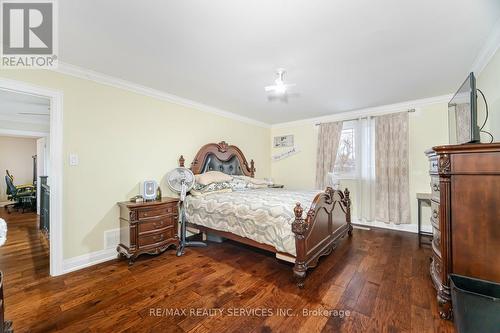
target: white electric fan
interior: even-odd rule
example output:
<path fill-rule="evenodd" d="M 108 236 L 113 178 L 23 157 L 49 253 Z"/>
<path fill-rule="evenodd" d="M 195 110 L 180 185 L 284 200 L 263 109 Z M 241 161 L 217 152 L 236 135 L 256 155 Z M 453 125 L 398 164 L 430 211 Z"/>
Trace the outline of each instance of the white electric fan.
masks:
<path fill-rule="evenodd" d="M 180 256 L 184 254 L 184 248 L 189 246 L 198 247 L 203 247 L 208 245 L 202 242 L 192 242 L 186 241 L 186 226 L 184 209 L 183 204 L 185 198 L 187 193 L 194 185 L 195 180 L 192 171 L 184 167 L 178 167 L 169 172 L 166 177 L 169 188 L 173 191 L 180 194 L 179 209 L 181 228 L 180 242 L 179 247 L 177 251 L 177 256 Z"/>

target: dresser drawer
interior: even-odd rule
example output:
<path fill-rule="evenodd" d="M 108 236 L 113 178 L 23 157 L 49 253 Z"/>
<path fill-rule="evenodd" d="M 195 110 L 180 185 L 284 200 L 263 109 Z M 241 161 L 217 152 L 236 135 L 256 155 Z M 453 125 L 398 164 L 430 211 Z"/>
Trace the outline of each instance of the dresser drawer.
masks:
<path fill-rule="evenodd" d="M 164 215 L 168 215 L 172 214 L 177 213 L 177 205 L 169 205 L 163 207 L 147 209 L 142 210 L 138 210 L 138 218 L 141 219 L 147 219 L 156 217 Z"/>
<path fill-rule="evenodd" d="M 439 230 L 433 227 L 433 233 L 432 246 L 434 253 L 438 255 L 441 259 L 441 234 Z"/>
<path fill-rule="evenodd" d="M 155 232 L 170 227 L 174 227 L 177 222 L 177 215 L 169 215 L 171 216 L 166 216 L 148 219 L 147 221 L 142 221 L 138 223 L 139 234 Z"/>
<path fill-rule="evenodd" d="M 436 156 L 434 156 L 429 158 L 429 171 L 431 174 L 434 173 L 438 173 L 438 157 Z"/>
<path fill-rule="evenodd" d="M 440 283 L 438 283 L 440 286 L 441 282 L 442 262 L 440 257 L 435 254 L 433 254 L 431 266 L 431 273 L 433 280 L 437 280 L 435 281 Z"/>
<path fill-rule="evenodd" d="M 431 198 L 437 202 L 440 202 L 440 186 L 439 177 L 435 176 L 431 176 L 431 184 L 430 182 L 431 190 Z"/>
<path fill-rule="evenodd" d="M 167 241 L 174 238 L 175 229 L 172 227 L 156 233 L 139 235 L 138 242 L 139 248 L 147 247 L 160 244 Z"/>
<path fill-rule="evenodd" d="M 440 204 L 438 203 L 433 200 L 431 200 L 431 223 L 436 229 L 440 230 L 439 213 L 440 215 Z"/>

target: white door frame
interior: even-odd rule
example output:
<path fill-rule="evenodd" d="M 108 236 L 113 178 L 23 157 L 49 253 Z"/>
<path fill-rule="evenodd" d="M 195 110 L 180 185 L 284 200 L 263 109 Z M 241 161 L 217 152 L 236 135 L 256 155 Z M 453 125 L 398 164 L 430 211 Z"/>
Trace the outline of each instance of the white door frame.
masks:
<path fill-rule="evenodd" d="M 63 224 L 63 95 L 62 91 L 55 90 L 30 84 L 25 82 L 0 78 L 0 90 L 4 90 L 47 98 L 50 100 L 50 157 L 51 161 L 50 168 L 50 189 L 51 193 L 50 206 L 50 275 L 55 276 L 63 274 L 62 263 L 63 265 L 63 238 L 62 234 Z"/>

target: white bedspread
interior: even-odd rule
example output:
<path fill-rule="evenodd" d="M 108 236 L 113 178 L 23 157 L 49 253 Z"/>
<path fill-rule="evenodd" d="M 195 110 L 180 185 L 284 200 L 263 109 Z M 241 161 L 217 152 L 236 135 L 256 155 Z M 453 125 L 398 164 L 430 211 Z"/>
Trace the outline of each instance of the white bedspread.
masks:
<path fill-rule="evenodd" d="M 319 191 L 290 191 L 282 189 L 270 189 L 266 188 L 224 193 L 209 194 L 201 197 L 187 196 L 184 204 L 187 220 L 189 222 L 221 231 L 229 232 L 239 236 L 248 238 L 257 242 L 273 246 L 280 252 L 288 253 L 294 256 L 296 255 L 295 242 L 295 236 L 291 229 L 291 225 L 294 220 L 294 206 L 299 201 L 304 209 L 304 214 L 308 211 L 313 199 Z"/>

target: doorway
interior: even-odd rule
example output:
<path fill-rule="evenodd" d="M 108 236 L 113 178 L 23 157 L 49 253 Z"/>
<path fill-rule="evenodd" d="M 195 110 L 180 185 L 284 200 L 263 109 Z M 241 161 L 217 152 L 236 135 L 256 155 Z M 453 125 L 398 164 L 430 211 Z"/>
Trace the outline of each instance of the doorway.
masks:
<path fill-rule="evenodd" d="M 50 201 L 46 207 L 50 212 L 47 226 L 49 261 L 49 272 L 52 277 L 63 273 L 62 266 L 63 257 L 62 250 L 63 246 L 62 229 L 62 186 L 63 182 L 62 143 L 62 118 L 63 114 L 62 109 L 63 94 L 59 91 L 45 88 L 18 81 L 0 78 L 0 95 L 16 94 L 19 98 L 29 100 L 36 100 L 43 105 L 42 100 L 46 101 L 46 112 L 41 112 L 42 108 L 29 110 L 16 113 L 17 117 L 15 121 L 9 120 L 2 114 L 2 110 L 6 113 L 4 109 L 0 110 L 0 136 L 35 138 L 36 154 L 36 167 L 32 170 L 36 177 L 35 185 L 36 197 L 36 205 L 32 214 L 37 216 L 43 212 L 42 202 L 43 184 L 41 176 L 46 176 L 47 185 L 50 189 Z M 47 130 L 34 126 L 27 121 L 22 121 L 30 117 L 35 117 L 39 123 L 47 124 Z M 20 220 L 27 220 L 24 215 Z M 6 239 L 9 240 L 10 229 Z M 3 174 L 6 170 L 0 170 Z M 38 155 L 44 156 L 40 159 Z M 45 113 L 44 115 L 38 113 Z"/>

